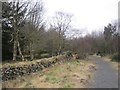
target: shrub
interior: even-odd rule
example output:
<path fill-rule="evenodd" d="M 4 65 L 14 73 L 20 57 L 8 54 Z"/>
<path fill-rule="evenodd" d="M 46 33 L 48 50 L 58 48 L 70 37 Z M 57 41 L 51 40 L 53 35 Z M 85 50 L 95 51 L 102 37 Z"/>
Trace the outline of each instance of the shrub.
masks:
<path fill-rule="evenodd" d="M 65 55 L 67 57 L 72 57 L 72 52 L 71 51 L 67 51 Z"/>
<path fill-rule="evenodd" d="M 96 54 L 97 55 L 101 56 L 101 57 L 106 55 L 104 54 L 106 53 L 98 51 Z"/>
<path fill-rule="evenodd" d="M 89 55 L 93 55 L 95 54 L 91 52 L 90 54 L 89 52 Z"/>
<path fill-rule="evenodd" d="M 120 54 L 118 53 L 116 53 L 111 56 L 111 61 L 113 61 L 120 62 Z"/>
<path fill-rule="evenodd" d="M 79 59 L 79 55 L 78 54 L 74 54 L 73 57 L 75 59 Z"/>
<path fill-rule="evenodd" d="M 86 58 L 86 54 L 79 54 L 78 57 L 79 55 L 79 59 L 85 59 Z"/>

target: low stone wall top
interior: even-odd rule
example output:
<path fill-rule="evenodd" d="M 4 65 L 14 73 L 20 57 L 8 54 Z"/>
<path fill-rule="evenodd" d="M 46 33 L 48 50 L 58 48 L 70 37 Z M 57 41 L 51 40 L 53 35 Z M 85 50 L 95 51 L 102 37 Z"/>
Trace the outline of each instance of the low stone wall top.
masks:
<path fill-rule="evenodd" d="M 44 60 L 43 60 L 39 62 L 37 62 L 33 64 L 20 66 L 14 66 L 4 67 L 0 69 L 2 76 L 2 81 L 12 80 L 16 78 L 17 77 L 25 75 L 30 75 L 28 74 L 32 73 L 43 70 L 43 69 L 51 66 L 52 65 L 53 65 L 58 62 L 68 60 L 64 58 L 66 57 L 62 56 L 61 56 L 57 58 L 53 58 L 53 60 L 46 60 L 48 59 Z"/>

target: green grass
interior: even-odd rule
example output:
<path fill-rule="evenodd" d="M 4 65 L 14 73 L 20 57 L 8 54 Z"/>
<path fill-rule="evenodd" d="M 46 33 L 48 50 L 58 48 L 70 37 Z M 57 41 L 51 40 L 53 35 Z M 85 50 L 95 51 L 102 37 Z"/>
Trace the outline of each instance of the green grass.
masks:
<path fill-rule="evenodd" d="M 53 75 L 49 76 L 51 75 L 45 77 L 46 82 L 47 81 L 49 81 L 53 84 L 57 82 L 58 80 L 59 82 L 59 78 L 55 76 L 51 76 Z"/>
<path fill-rule="evenodd" d="M 45 80 L 53 84 L 58 83 L 61 85 L 61 88 L 70 88 L 74 85 L 69 81 L 69 76 L 65 75 L 64 77 L 59 77 L 52 75 L 47 75 L 45 78 Z"/>
<path fill-rule="evenodd" d="M 57 66 L 49 71 L 50 72 L 46 73 L 45 80 L 53 84 L 57 83 L 60 84 L 61 88 L 70 88 L 74 86 L 74 83 L 69 80 L 71 80 L 71 76 L 69 75 L 73 74 L 71 73 L 75 71 L 74 68 L 75 70 L 77 66 L 77 68 L 80 67 L 81 63 L 84 63 L 80 61 L 70 61 L 68 62 L 67 62 L 61 65 Z M 62 74 L 64 75 L 59 75 Z"/>

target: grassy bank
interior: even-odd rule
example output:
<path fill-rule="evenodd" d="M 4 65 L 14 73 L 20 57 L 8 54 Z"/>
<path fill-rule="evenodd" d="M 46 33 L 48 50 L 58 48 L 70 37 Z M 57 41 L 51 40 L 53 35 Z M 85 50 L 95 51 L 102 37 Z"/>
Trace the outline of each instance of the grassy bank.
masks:
<path fill-rule="evenodd" d="M 84 88 L 86 85 L 88 81 L 92 75 L 92 74 L 94 71 L 95 65 L 91 62 L 87 60 L 72 60 L 74 61 L 70 61 L 63 63 L 59 64 L 58 62 L 55 66 L 47 68 L 42 71 L 41 71 L 34 73 L 30 74 L 32 75 L 21 76 L 23 77 L 18 77 L 18 78 L 14 80 L 10 80 L 8 81 L 2 82 L 3 88 L 5 87 L 10 88 L 17 88 L 15 87 L 20 88 L 71 88 L 69 87 L 76 88 Z"/>

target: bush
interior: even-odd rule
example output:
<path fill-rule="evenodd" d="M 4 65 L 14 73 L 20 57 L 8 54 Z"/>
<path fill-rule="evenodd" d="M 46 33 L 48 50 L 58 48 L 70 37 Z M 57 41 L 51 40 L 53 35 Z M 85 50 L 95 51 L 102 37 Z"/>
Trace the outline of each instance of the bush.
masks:
<path fill-rule="evenodd" d="M 118 53 L 116 53 L 111 56 L 111 61 L 113 61 L 120 62 L 120 54 Z"/>
<path fill-rule="evenodd" d="M 46 58 L 50 57 L 49 53 L 43 53 L 45 54 L 41 54 L 41 58 Z"/>
<path fill-rule="evenodd" d="M 72 57 L 72 52 L 71 51 L 67 51 L 65 55 L 67 57 Z"/>
<path fill-rule="evenodd" d="M 85 59 L 86 58 L 86 54 L 79 54 L 79 59 Z"/>
<path fill-rule="evenodd" d="M 89 55 L 94 55 L 94 53 L 89 53 Z"/>

